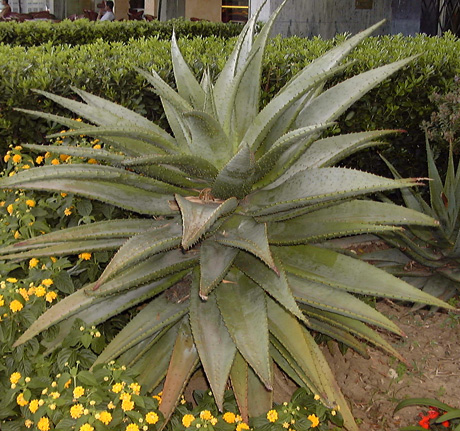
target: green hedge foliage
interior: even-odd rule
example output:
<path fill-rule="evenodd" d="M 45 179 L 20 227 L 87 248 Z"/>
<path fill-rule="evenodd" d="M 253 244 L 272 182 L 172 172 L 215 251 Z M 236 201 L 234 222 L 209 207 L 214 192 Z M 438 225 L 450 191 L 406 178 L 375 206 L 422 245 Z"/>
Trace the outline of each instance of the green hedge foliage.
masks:
<path fill-rule="evenodd" d="M 123 42 L 127 43 L 134 39 L 153 37 L 170 40 L 174 27 L 177 37 L 206 37 L 215 36 L 225 38 L 237 36 L 242 29 L 242 25 L 229 23 L 216 23 L 204 21 L 193 22 L 182 19 L 175 19 L 163 22 L 157 21 L 125 21 L 103 22 L 93 22 L 86 19 L 80 19 L 75 21 L 66 20 L 56 23 L 45 21 L 27 21 L 23 23 L 13 22 L 0 22 L 0 43 L 16 46 L 30 47 L 50 43 L 54 45 L 67 44 L 72 46 L 93 43 L 101 39 L 107 42 Z"/>
<path fill-rule="evenodd" d="M 151 38 L 131 41 L 127 44 L 121 42 L 113 43 L 102 41 L 92 44 L 76 46 L 47 44 L 29 48 L 0 45 L 0 147 L 27 141 L 42 141 L 46 133 L 60 126 L 13 111 L 14 107 L 42 110 L 63 114 L 63 110 L 31 90 L 40 89 L 70 97 L 72 85 L 122 104 L 160 123 L 164 117 L 160 101 L 143 78 L 135 70 L 135 66 L 147 70 L 155 69 L 169 83 L 173 82 L 168 41 Z M 340 79 L 383 64 L 413 55 L 418 55 L 410 65 L 361 99 L 344 115 L 331 133 L 383 128 L 401 129 L 407 131 L 392 139 L 391 145 L 379 149 L 405 176 L 426 176 L 425 165 L 424 134 L 420 127 L 421 122 L 428 119 L 435 108 L 429 97 L 433 92 L 445 93 L 456 75 L 460 73 L 459 42 L 451 33 L 441 38 L 420 35 L 415 37 L 389 36 L 370 38 L 350 55 L 351 62 Z M 300 69 L 344 37 L 340 36 L 333 40 L 274 37 L 268 48 L 263 72 L 262 89 L 264 104 Z M 216 37 L 181 39 L 179 45 L 195 74 L 200 75 L 207 67 L 213 77 L 217 76 L 235 41 Z M 347 164 L 364 170 L 389 175 L 387 169 L 374 149 L 348 159 Z"/>

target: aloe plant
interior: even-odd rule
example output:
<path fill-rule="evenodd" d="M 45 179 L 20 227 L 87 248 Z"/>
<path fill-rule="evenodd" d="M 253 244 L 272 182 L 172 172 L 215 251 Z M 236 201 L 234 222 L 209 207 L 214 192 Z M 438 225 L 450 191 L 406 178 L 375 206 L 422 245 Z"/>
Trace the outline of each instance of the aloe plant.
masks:
<path fill-rule="evenodd" d="M 429 180 L 429 204 L 425 200 L 421 191 L 416 189 L 408 189 L 402 190 L 402 196 L 407 207 L 423 213 L 438 220 L 437 227 L 420 226 L 413 226 L 403 232 L 388 232 L 380 235 L 392 248 L 367 254 L 362 257 L 366 260 L 370 260 L 382 268 L 404 279 L 418 288 L 437 297 L 447 300 L 460 292 L 460 171 L 459 166 L 455 167 L 452 142 L 450 146 L 448 161 L 448 168 L 443 181 L 439 172 L 427 137 L 426 142 Z M 400 178 L 399 173 L 389 161 L 385 160 L 395 178 Z"/>
<path fill-rule="evenodd" d="M 357 430 L 353 417 L 311 332 L 323 332 L 366 354 L 362 339 L 400 357 L 368 324 L 399 334 L 398 326 L 352 294 L 359 294 L 408 300 L 443 306 L 441 301 L 372 266 L 324 247 L 328 239 L 365 232 L 400 231 L 402 224 L 434 225 L 430 217 L 393 204 L 359 199 L 366 194 L 417 185 L 417 179 L 390 179 L 354 170 L 331 166 L 345 156 L 376 143 L 392 132 L 385 130 L 321 138 L 321 133 L 359 97 L 411 61 L 404 60 L 363 73 L 323 91 L 326 80 L 343 69 L 342 60 L 376 25 L 344 42 L 310 64 L 290 80 L 261 111 L 258 107 L 263 50 L 278 9 L 255 38 L 256 15 L 247 23 L 215 84 L 206 72 L 199 82 L 186 64 L 173 37 L 171 47 L 177 91 L 171 88 L 154 72 L 139 71 L 161 98 L 172 134 L 132 111 L 75 88 L 84 103 L 40 92 L 88 121 L 80 122 L 50 114 L 21 110 L 63 124 L 81 134 L 97 137 L 117 151 L 54 147 L 53 151 L 100 160 L 100 165 L 64 165 L 35 168 L 1 180 L 2 188 L 65 191 L 112 204 L 136 213 L 140 217 L 75 227 L 17 243 L 1 250 L 2 259 L 17 259 L 107 249 L 119 249 L 98 280 L 68 296 L 44 313 L 16 342 L 18 346 L 53 325 L 59 325 L 60 335 L 47 345 L 49 351 L 57 348 L 77 317 L 94 326 L 125 310 L 143 303 L 141 309 L 99 356 L 97 364 L 117 358 L 140 372 L 140 381 L 150 390 L 163 385 L 161 409 L 167 421 L 191 375 L 201 366 L 220 409 L 226 386 L 230 382 L 243 417 L 262 415 L 272 406 L 274 364 L 299 384 L 322 396 L 323 402 L 341 405 L 346 428 Z"/>

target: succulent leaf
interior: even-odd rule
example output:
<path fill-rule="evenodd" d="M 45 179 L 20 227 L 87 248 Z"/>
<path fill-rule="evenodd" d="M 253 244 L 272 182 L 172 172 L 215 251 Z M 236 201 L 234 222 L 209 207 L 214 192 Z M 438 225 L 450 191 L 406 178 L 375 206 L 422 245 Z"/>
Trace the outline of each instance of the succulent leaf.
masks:
<path fill-rule="evenodd" d="M 133 365 L 133 369 L 139 373 L 138 380 L 147 391 L 152 391 L 159 385 L 166 375 L 177 334 L 178 329 L 178 325 L 174 325 L 159 338 L 147 351 L 143 353 L 142 357 Z M 122 363 L 126 362 L 121 359 Z M 151 366 L 155 363 L 155 367 Z"/>
<path fill-rule="evenodd" d="M 237 351 L 236 355 L 235 355 L 230 374 L 230 377 L 234 394 L 239 408 L 240 413 L 243 419 L 247 423 L 249 420 L 248 389 L 248 372 L 249 367 L 247 363 L 241 354 Z"/>
<path fill-rule="evenodd" d="M 121 164 L 125 166 L 134 167 L 148 165 L 169 165 L 175 167 L 188 174 L 194 177 L 207 180 L 213 179 L 218 175 L 218 170 L 210 163 L 201 157 L 183 154 L 178 155 L 150 155 L 128 159 L 124 159 Z"/>
<path fill-rule="evenodd" d="M 242 249 L 260 258 L 266 265 L 274 271 L 278 272 L 271 253 L 267 235 L 267 229 L 265 224 L 258 223 L 251 217 L 247 217 L 239 215 L 235 215 L 222 224 L 214 239 L 221 244 Z"/>
<path fill-rule="evenodd" d="M 184 114 L 183 117 L 189 129 L 191 138 L 190 145 L 190 149 L 193 155 L 202 157 L 212 163 L 216 168 L 221 169 L 228 161 L 232 155 L 232 148 L 229 144 L 229 140 L 226 134 L 217 121 L 207 113 L 196 111 L 191 111 Z"/>
<path fill-rule="evenodd" d="M 295 300 L 283 270 L 279 270 L 281 274 L 277 275 L 269 269 L 259 260 L 255 257 L 247 253 L 240 252 L 235 261 L 235 266 L 243 273 L 263 289 L 273 298 L 300 320 L 306 322 L 305 316 L 299 308 Z M 277 267 L 281 269 L 281 265 L 278 262 Z"/>
<path fill-rule="evenodd" d="M 177 249 L 173 249 L 162 253 L 156 254 L 132 266 L 99 286 L 96 285 L 86 291 L 89 295 L 100 296 L 106 296 L 145 284 L 182 271 L 192 267 L 198 263 L 199 259 L 196 251 L 191 251 L 184 253 Z"/>
<path fill-rule="evenodd" d="M 343 255 L 327 249 L 311 245 L 289 247 L 287 250 L 283 247 L 276 247 L 276 255 L 283 261 L 285 270 L 288 272 L 307 279 L 352 292 L 402 300 L 415 300 L 418 296 L 419 302 L 446 307 L 445 303 L 420 291 L 401 280 L 396 279 L 380 269 L 366 264 L 348 256 Z"/>
<path fill-rule="evenodd" d="M 255 169 L 254 156 L 247 145 L 243 145 L 233 158 L 221 169 L 214 182 L 212 188 L 212 194 L 221 199 L 227 199 L 233 196 L 240 199 L 247 195 L 251 188 Z"/>
<path fill-rule="evenodd" d="M 201 86 L 185 61 L 179 49 L 174 30 L 171 41 L 171 54 L 175 80 L 177 86 L 178 92 L 182 97 L 186 101 L 197 110 L 202 110 L 205 102 L 205 92 Z"/>
<path fill-rule="evenodd" d="M 106 363 L 119 356 L 131 347 L 164 329 L 174 324 L 181 319 L 183 315 L 187 312 L 188 306 L 187 300 L 183 301 L 172 301 L 168 298 L 167 294 L 163 293 L 144 307 L 117 335 L 107 346 L 97 359 L 93 366 L 99 363 Z"/>
<path fill-rule="evenodd" d="M 211 239 L 208 239 L 202 242 L 200 253 L 200 280 L 199 295 L 202 300 L 207 300 L 209 294 L 224 278 L 231 266 L 235 258 L 238 253 L 238 249 L 231 247 L 227 247 L 216 242 Z"/>
<path fill-rule="evenodd" d="M 272 376 L 268 350 L 269 343 L 265 296 L 262 289 L 240 272 L 233 269 L 227 275 L 226 279 L 215 290 L 218 307 L 233 341 L 244 358 L 251 366 L 268 390 L 272 390 Z"/>
<path fill-rule="evenodd" d="M 125 269 L 155 254 L 179 247 L 181 242 L 182 232 L 180 224 L 173 222 L 154 228 L 133 236 L 127 241 L 123 245 L 115 255 L 105 269 L 97 281 L 95 288 Z"/>
<path fill-rule="evenodd" d="M 230 198 L 223 202 L 205 201 L 194 198 L 185 198 L 176 194 L 176 202 L 178 203 L 182 216 L 183 225 L 182 246 L 184 249 L 188 249 L 194 245 L 211 227 L 217 219 L 233 211 L 237 206 L 237 202 L 235 198 Z"/>
<path fill-rule="evenodd" d="M 224 394 L 230 371 L 236 352 L 236 347 L 227 330 L 217 304 L 215 295 L 210 295 L 207 301 L 201 301 L 199 294 L 199 275 L 195 274 L 194 280 L 192 286 L 190 305 L 190 323 L 195 344 L 198 351 L 203 368 L 215 398 L 218 407 L 222 412 Z"/>
<path fill-rule="evenodd" d="M 284 177 L 261 190 L 256 191 L 247 197 L 245 204 L 249 212 L 255 216 L 260 216 L 318 203 L 331 202 L 383 190 L 387 190 L 411 186 L 417 184 L 415 179 L 392 180 L 372 174 L 343 168 L 314 168 L 301 171 L 289 177 Z"/>
<path fill-rule="evenodd" d="M 165 418 L 165 422 L 164 426 L 171 416 L 190 377 L 198 364 L 199 360 L 198 353 L 195 346 L 189 322 L 186 316 L 181 322 L 169 365 L 163 389 L 162 400 L 159 409 L 163 414 Z"/>

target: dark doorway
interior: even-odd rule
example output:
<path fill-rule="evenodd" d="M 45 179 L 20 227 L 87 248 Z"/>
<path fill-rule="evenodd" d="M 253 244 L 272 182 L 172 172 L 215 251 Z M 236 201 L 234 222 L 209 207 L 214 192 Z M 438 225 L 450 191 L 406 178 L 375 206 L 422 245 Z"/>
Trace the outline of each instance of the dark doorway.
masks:
<path fill-rule="evenodd" d="M 429 35 L 441 35 L 447 31 L 450 31 L 460 37 L 460 0 L 422 0 L 422 9 L 420 31 Z"/>

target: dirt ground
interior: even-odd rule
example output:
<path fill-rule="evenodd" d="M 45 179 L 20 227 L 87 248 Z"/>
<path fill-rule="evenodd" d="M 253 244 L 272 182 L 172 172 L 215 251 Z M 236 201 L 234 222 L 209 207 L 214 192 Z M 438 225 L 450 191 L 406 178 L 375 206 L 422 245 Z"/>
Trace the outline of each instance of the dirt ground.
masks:
<path fill-rule="evenodd" d="M 416 407 L 403 409 L 393 415 L 394 408 L 400 400 L 411 397 L 424 398 L 434 397 L 450 405 L 460 408 L 460 314 L 440 312 L 430 316 L 426 310 L 412 312 L 410 308 L 386 300 L 377 304 L 377 309 L 396 322 L 406 335 L 404 338 L 383 334 L 407 361 L 406 365 L 378 350 L 369 348 L 370 359 L 365 359 L 350 350 L 343 356 L 336 348 L 324 350 L 340 386 L 349 403 L 362 431 L 384 430 L 389 431 L 398 430 L 401 426 L 416 425 L 421 408 Z"/>

